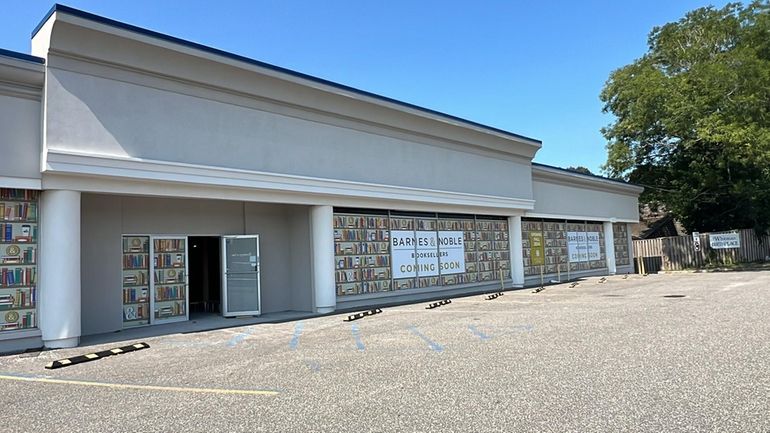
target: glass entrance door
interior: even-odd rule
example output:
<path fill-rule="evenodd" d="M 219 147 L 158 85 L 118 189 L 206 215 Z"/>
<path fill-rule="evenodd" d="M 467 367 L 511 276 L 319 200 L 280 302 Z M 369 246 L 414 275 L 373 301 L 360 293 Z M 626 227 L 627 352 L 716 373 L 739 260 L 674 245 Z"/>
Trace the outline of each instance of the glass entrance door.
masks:
<path fill-rule="evenodd" d="M 223 267 L 222 302 L 224 316 L 253 315 L 259 315 L 261 306 L 260 291 L 260 272 L 259 239 L 258 235 L 240 235 L 238 236 L 226 236 L 222 237 Z"/>

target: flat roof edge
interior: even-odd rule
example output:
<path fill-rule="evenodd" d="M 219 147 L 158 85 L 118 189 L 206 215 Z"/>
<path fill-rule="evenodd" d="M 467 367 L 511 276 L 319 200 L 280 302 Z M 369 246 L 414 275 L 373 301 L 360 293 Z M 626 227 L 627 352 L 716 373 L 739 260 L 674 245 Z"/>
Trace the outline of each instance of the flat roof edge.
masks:
<path fill-rule="evenodd" d="M 532 162 L 533 169 L 539 169 L 541 172 L 548 173 L 558 172 L 560 174 L 579 177 L 587 181 L 593 181 L 599 183 L 610 183 L 614 186 L 622 188 L 625 187 L 630 191 L 634 191 L 640 193 L 644 190 L 644 187 L 628 182 L 622 180 L 614 179 L 598 175 L 581 173 L 563 168 L 540 163 Z"/>
<path fill-rule="evenodd" d="M 45 59 L 27 54 L 0 48 L 0 56 L 3 56 L 38 64 L 45 64 Z"/>
<path fill-rule="evenodd" d="M 122 22 L 56 3 L 31 33 L 33 38 L 42 28 L 55 12 L 64 13 L 87 20 L 172 43 L 248 64 L 334 88 L 428 114 L 509 137 L 530 142 L 541 147 L 543 141 L 445 113 L 349 86 L 300 72 L 267 63 L 254 59 L 219 49 Z"/>

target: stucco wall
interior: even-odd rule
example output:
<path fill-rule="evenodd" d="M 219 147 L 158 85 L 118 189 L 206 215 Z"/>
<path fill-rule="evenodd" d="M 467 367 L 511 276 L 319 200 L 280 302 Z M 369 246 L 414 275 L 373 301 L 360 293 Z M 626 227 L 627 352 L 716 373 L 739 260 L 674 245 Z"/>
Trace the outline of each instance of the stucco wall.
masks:
<path fill-rule="evenodd" d="M 550 183 L 536 178 L 533 182 L 533 194 L 535 201 L 535 209 L 528 214 L 547 215 L 570 218 L 602 220 L 607 221 L 613 218 L 619 220 L 638 221 L 638 198 L 636 194 L 631 195 L 591 189 L 584 186 L 572 186 L 561 183 Z"/>
<path fill-rule="evenodd" d="M 37 179 L 41 179 L 40 164 L 40 116 L 41 110 L 40 101 L 5 95 L 0 92 L 0 176 L 4 176 Z"/>
<path fill-rule="evenodd" d="M 218 92 L 210 91 L 210 98 L 164 89 L 170 86 L 161 79 L 153 79 L 152 86 L 135 84 L 94 75 L 88 75 L 50 67 L 49 72 L 47 98 L 47 147 L 53 150 L 121 156 L 332 179 L 529 199 L 531 195 L 530 171 L 526 160 L 516 161 L 496 155 L 485 155 L 424 143 L 416 137 L 412 140 L 386 135 L 363 123 L 351 128 L 272 112 L 243 105 L 249 101 L 236 101 Z"/>

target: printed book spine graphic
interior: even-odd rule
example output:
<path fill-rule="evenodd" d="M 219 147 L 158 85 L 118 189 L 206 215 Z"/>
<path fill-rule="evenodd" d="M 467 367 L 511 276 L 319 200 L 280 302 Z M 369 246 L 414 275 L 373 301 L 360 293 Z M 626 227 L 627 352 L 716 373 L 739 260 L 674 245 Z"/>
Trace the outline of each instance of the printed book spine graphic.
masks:
<path fill-rule="evenodd" d="M 7 331 L 33 328 L 37 327 L 37 259 L 38 205 L 39 191 L 19 189 L 0 188 L 0 331 Z"/>
<path fill-rule="evenodd" d="M 530 233 L 542 233 L 545 243 L 545 262 L 542 266 L 543 273 L 550 278 L 568 272 L 606 268 L 606 253 L 604 243 L 604 233 L 602 224 L 589 222 L 539 219 L 524 219 L 522 223 L 523 239 L 523 251 L 525 276 L 532 276 L 539 275 L 542 267 L 533 263 L 532 256 L 533 252 L 529 243 Z"/>
<path fill-rule="evenodd" d="M 187 295 L 186 282 L 186 256 L 184 239 L 153 239 L 153 249 L 154 253 L 153 262 L 153 286 L 154 290 L 153 299 L 154 304 L 153 311 L 155 321 L 167 321 L 178 320 L 186 316 Z"/>
<path fill-rule="evenodd" d="M 391 290 L 391 280 L 389 246 L 388 216 L 357 215 L 344 215 L 338 214 L 334 216 L 335 258 L 335 277 L 338 296 L 367 293 L 382 292 Z"/>
<path fill-rule="evenodd" d="M 123 236 L 122 242 L 123 260 L 122 285 L 123 305 L 123 327 L 127 328 L 146 325 L 150 324 L 149 269 L 149 236 Z"/>
<path fill-rule="evenodd" d="M 510 278 L 510 256 L 507 219 L 478 220 L 472 215 L 456 219 L 394 216 L 384 212 L 381 216 L 335 213 L 333 226 L 335 243 L 335 277 L 338 296 L 342 296 L 470 283 L 482 281 L 498 281 L 501 276 L 506 279 Z"/>
<path fill-rule="evenodd" d="M 628 233 L 628 226 L 624 223 L 613 223 L 613 241 L 615 250 L 616 266 L 629 265 L 630 263 L 630 257 Z"/>

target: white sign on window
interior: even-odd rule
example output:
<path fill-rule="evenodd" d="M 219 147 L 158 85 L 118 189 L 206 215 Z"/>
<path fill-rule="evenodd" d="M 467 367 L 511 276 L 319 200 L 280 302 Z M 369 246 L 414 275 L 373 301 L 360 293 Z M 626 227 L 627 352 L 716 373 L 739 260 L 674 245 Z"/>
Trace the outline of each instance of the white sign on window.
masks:
<path fill-rule="evenodd" d="M 392 269 L 393 278 L 407 278 L 416 277 L 417 273 L 417 269 L 415 255 L 416 246 L 415 231 L 391 231 L 390 237 L 391 241 Z"/>
<path fill-rule="evenodd" d="M 567 232 L 567 241 L 569 262 L 586 262 L 590 260 L 600 260 L 601 252 L 599 237 L 599 232 Z"/>
<path fill-rule="evenodd" d="M 599 234 L 598 232 L 587 232 L 586 234 L 588 245 L 588 261 L 600 260 L 601 256 L 601 251 L 600 247 Z"/>
<path fill-rule="evenodd" d="M 443 231 L 439 232 L 431 231 L 393 231 L 391 234 L 392 275 L 394 279 L 419 277 L 438 276 L 441 268 L 441 274 L 465 273 L 463 231 Z"/>
<path fill-rule="evenodd" d="M 588 260 L 588 245 L 586 241 L 586 232 L 568 232 L 567 234 L 569 262 L 583 262 Z"/>
<path fill-rule="evenodd" d="M 709 243 L 712 249 L 721 249 L 740 248 L 740 238 L 738 233 L 713 233 L 709 235 Z"/>
<path fill-rule="evenodd" d="M 437 233 L 432 231 L 416 231 L 416 237 L 417 275 L 418 277 L 435 276 L 439 276 L 438 251 L 438 242 Z"/>
<path fill-rule="evenodd" d="M 465 267 L 464 240 L 462 231 L 438 231 L 439 255 L 441 275 L 464 273 Z"/>

